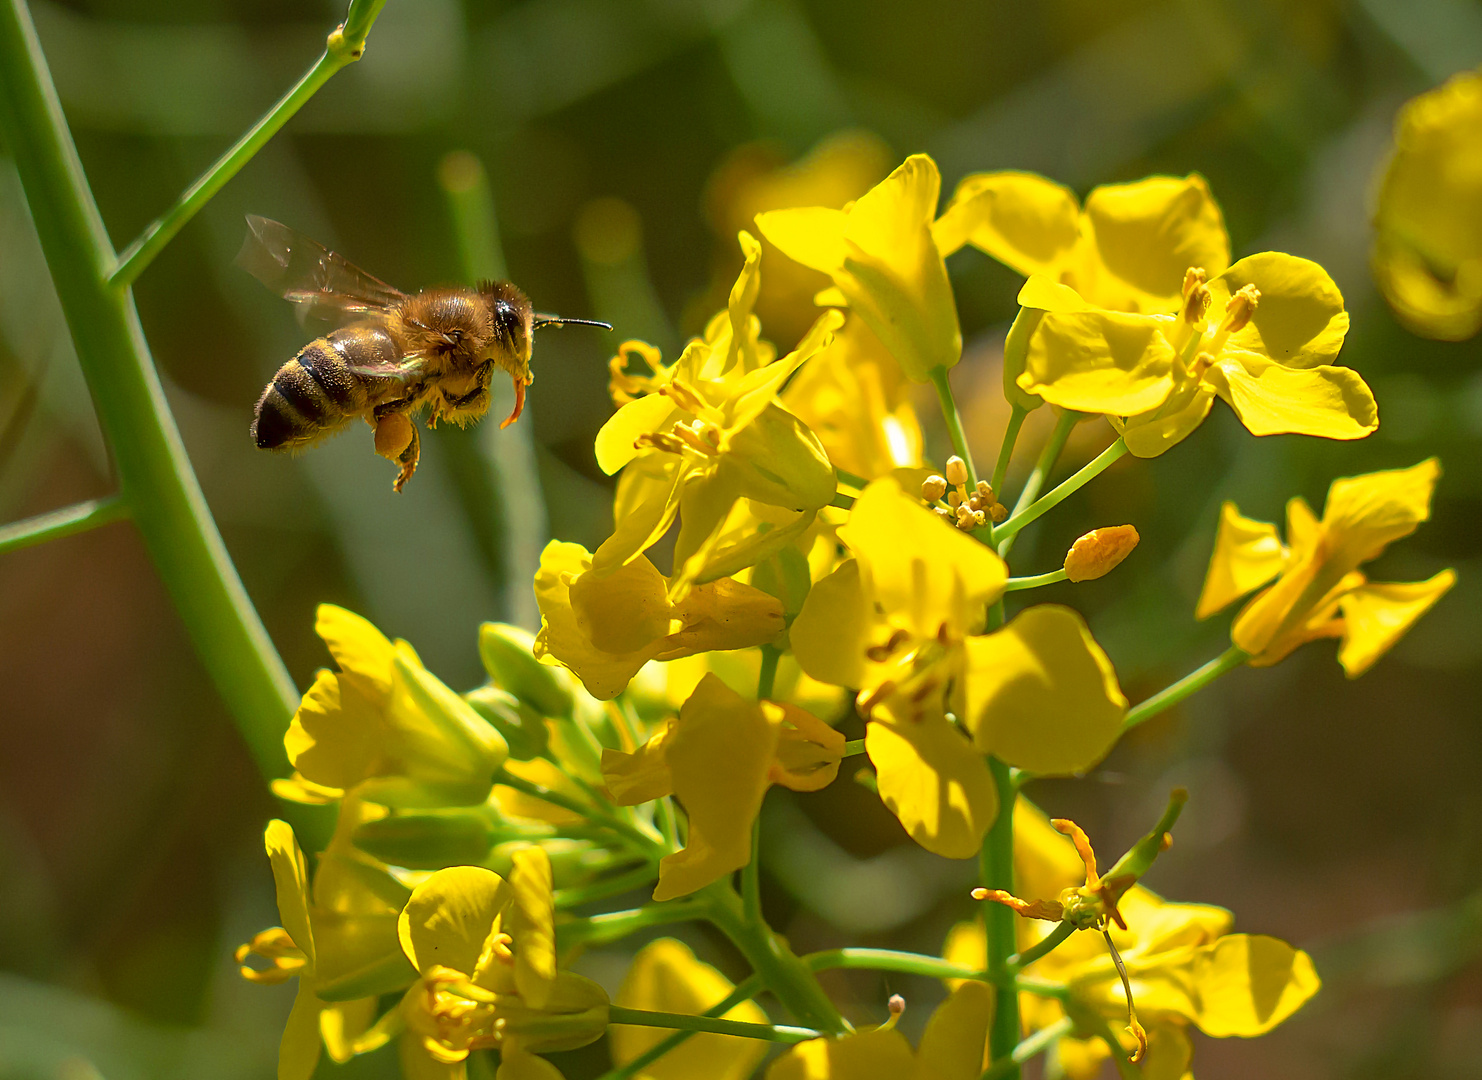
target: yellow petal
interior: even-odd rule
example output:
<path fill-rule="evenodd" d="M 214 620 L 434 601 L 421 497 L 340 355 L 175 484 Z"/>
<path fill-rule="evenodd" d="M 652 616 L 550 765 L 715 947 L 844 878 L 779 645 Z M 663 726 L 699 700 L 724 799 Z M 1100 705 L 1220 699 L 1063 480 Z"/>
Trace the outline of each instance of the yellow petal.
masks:
<path fill-rule="evenodd" d="M 1277 576 L 1285 565 L 1286 553 L 1279 539 L 1275 525 L 1243 517 L 1232 501 L 1222 503 L 1220 523 L 1211 560 L 1196 610 L 1196 618 L 1205 619 Z"/>
<path fill-rule="evenodd" d="M 619 805 L 635 805 L 665 796 L 673 793 L 673 778 L 665 756 L 666 744 L 673 725 L 666 725 L 634 752 L 628 753 L 608 748 L 603 749 L 601 766 L 604 781 L 613 800 Z"/>
<path fill-rule="evenodd" d="M 854 503 L 848 522 L 838 533 L 857 558 L 865 594 L 881 607 L 888 622 L 920 638 L 933 639 L 944 625 L 957 637 L 980 622 L 982 609 L 1000 596 L 1007 579 L 1007 567 L 992 549 L 949 525 L 903 489 L 897 476 L 889 476 L 872 482 Z"/>
<path fill-rule="evenodd" d="M 817 791 L 831 783 L 837 776 L 846 741 L 843 735 L 812 714 L 792 703 L 762 702 L 763 711 L 779 731 L 775 760 L 769 775 L 771 781 L 795 791 Z"/>
<path fill-rule="evenodd" d="M 1340 602 L 1345 628 L 1338 658 L 1349 678 L 1357 678 L 1394 645 L 1422 615 L 1426 613 L 1455 583 L 1456 571 L 1448 569 L 1423 582 L 1409 583 L 1371 583 L 1349 593 Z"/>
<path fill-rule="evenodd" d="M 866 751 L 876 770 L 879 795 L 916 842 L 928 850 L 949 858 L 970 859 L 978 854 L 982 840 L 998 813 L 998 796 L 986 764 L 959 730 L 940 715 L 929 715 L 919 721 L 896 722 L 881 708 L 866 729 Z"/>
<path fill-rule="evenodd" d="M 776 743 L 776 731 L 757 703 L 741 697 L 712 674 L 707 674 L 682 708 L 665 753 L 673 776 L 675 793 L 687 810 L 690 825 L 686 848 L 662 859 L 654 900 L 663 901 L 688 894 L 744 866 L 751 857 L 751 828 L 768 784 L 767 776 Z"/>
<path fill-rule="evenodd" d="M 315 632 L 324 640 L 340 669 L 372 700 L 389 694 L 394 651 L 390 641 L 372 624 L 361 616 L 332 604 L 320 604 L 316 610 Z"/>
<path fill-rule="evenodd" d="M 553 886 L 551 860 L 543 848 L 533 845 L 514 851 L 508 884 L 513 903 L 503 924 L 514 939 L 514 975 L 516 987 L 526 1004 L 535 1009 L 546 1008 L 557 973 L 555 945 Z"/>
<path fill-rule="evenodd" d="M 1048 312 L 1067 313 L 1095 311 L 1096 306 L 1088 302 L 1073 288 L 1046 276 L 1037 274 L 1029 277 L 1017 296 L 1017 302 L 1022 307 Z"/>
<path fill-rule="evenodd" d="M 987 967 L 987 953 L 986 932 L 983 922 L 978 918 L 955 923 L 948 933 L 943 946 L 943 958 L 951 963 L 981 971 Z M 948 989 L 954 990 L 969 980 L 960 979 L 944 979 Z"/>
<path fill-rule="evenodd" d="M 1102 311 L 1071 313 L 1046 313 L 1030 343 L 1025 369 L 1018 379 L 1019 388 L 1065 408 L 1088 412 L 1129 416 L 1157 409 L 1173 391 L 1174 351 L 1160 331 L 1161 323 L 1155 318 Z"/>
<path fill-rule="evenodd" d="M 398 936 L 408 960 L 423 974 L 435 966 L 444 966 L 471 976 L 475 971 L 486 941 L 496 920 L 511 901 L 511 888 L 500 876 L 482 867 L 460 866 L 436 871 L 414 889 L 398 920 Z"/>
<path fill-rule="evenodd" d="M 274 878 L 277 904 L 282 925 L 294 943 L 306 955 L 309 971 L 313 970 L 315 959 L 315 944 L 308 912 L 309 881 L 306 863 L 291 826 L 275 818 L 266 826 L 264 841 Z"/>
<path fill-rule="evenodd" d="M 290 762 L 313 789 L 323 788 L 344 790 L 354 786 L 370 773 L 385 736 L 384 707 L 390 695 L 391 662 L 387 662 L 385 691 L 374 700 L 362 693 L 364 681 L 321 670 L 303 698 L 283 739 Z"/>
<path fill-rule="evenodd" d="M 846 250 L 844 240 L 847 216 L 844 211 L 819 207 L 809 207 L 767 211 L 757 215 L 756 224 L 763 236 L 791 259 L 823 273 L 832 274 L 842 268 Z"/>
<path fill-rule="evenodd" d="M 319 1016 L 320 1032 L 325 1048 L 336 1063 L 343 1064 L 355 1056 L 358 1047 L 372 1027 L 375 1020 L 378 1004 L 377 998 L 371 997 L 324 1007 Z"/>
<path fill-rule="evenodd" d="M 1231 335 L 1230 345 L 1269 358 L 1287 367 L 1304 368 L 1327 364 L 1338 354 L 1350 323 L 1341 293 L 1326 271 L 1316 262 L 1281 253 L 1267 252 L 1243 258 L 1222 275 L 1209 281 L 1212 321 L 1217 321 L 1230 297 L 1245 285 L 1255 285 L 1261 296 L 1248 325 Z"/>
<path fill-rule="evenodd" d="M 816 436 L 795 416 L 774 402 L 769 402 L 755 418 L 731 437 L 720 467 L 735 486 L 738 495 L 792 510 L 817 510 L 829 504 L 836 490 L 834 469 Z"/>
<path fill-rule="evenodd" d="M 1309 368 L 1290 368 L 1278 364 L 1246 365 L 1240 355 L 1226 352 L 1224 360 L 1212 367 L 1206 376 L 1252 434 L 1259 436 L 1290 433 L 1343 440 L 1362 439 L 1378 427 L 1378 412 L 1371 390 L 1356 371 L 1343 367 L 1325 365 Z"/>
<path fill-rule="evenodd" d="M 301 980 L 280 1044 L 277 1080 L 311 1080 L 321 1053 L 320 1012 L 323 1005 Z"/>
<path fill-rule="evenodd" d="M 625 484 L 628 470 L 619 484 L 618 497 L 615 501 L 615 528 L 613 534 L 599 546 L 591 563 L 600 573 L 607 573 L 619 566 L 632 561 L 661 539 L 673 523 L 678 513 L 681 493 L 695 470 L 674 455 L 655 452 L 640 459 L 641 474 L 631 487 Z"/>
<path fill-rule="evenodd" d="M 1200 949 L 1191 968 L 1192 981 L 1197 990 L 1199 1007 L 1191 1018 L 1205 1034 L 1215 1037 L 1262 1035 L 1284 1021 L 1316 993 L 1321 984 L 1309 955 L 1277 939 L 1260 935 L 1232 934 Z"/>
<path fill-rule="evenodd" d="M 938 248 L 945 257 L 968 242 L 1026 277 L 1040 272 L 1054 276 L 1076 243 L 1079 213 L 1078 200 L 1068 188 L 1032 173 L 1005 171 L 973 174 L 961 180 L 947 209 L 932 227 Z"/>
<path fill-rule="evenodd" d="M 655 659 L 670 660 L 702 652 L 734 650 L 769 643 L 782 633 L 785 623 L 781 602 L 774 597 L 748 584 L 725 578 L 695 587 L 686 597 L 675 605 L 674 614 L 682 626 L 663 641 Z"/>
<path fill-rule="evenodd" d="M 922 1036 L 911 1080 L 977 1080 L 986 1065 L 984 1060 L 988 1029 L 994 1010 L 994 992 L 986 983 L 965 980 L 933 1013 Z"/>
<path fill-rule="evenodd" d="M 872 641 L 879 618 L 862 585 L 858 560 L 850 559 L 841 564 L 838 569 L 814 584 L 790 630 L 789 639 L 800 666 L 809 676 L 822 682 L 849 687 L 859 687 L 872 684 L 868 673 L 873 666 L 864 653 Z"/>
<path fill-rule="evenodd" d="M 1229 263 L 1229 243 L 1221 213 L 1202 176 L 1194 174 L 1184 178 L 1157 176 L 1130 183 L 1095 188 L 1086 199 L 1082 229 L 1090 243 L 1082 245 L 1069 271 L 1072 285 L 1091 303 L 1112 311 L 1151 313 L 1174 311 L 1181 304 L 1184 275 L 1191 266 L 1204 269 L 1211 278 L 1223 272 Z"/>
<path fill-rule="evenodd" d="M 772 1063 L 766 1074 L 766 1080 L 900 1080 L 911 1075 L 914 1063 L 912 1051 L 904 1036 L 892 1028 L 870 1030 L 836 1039 L 816 1039 L 797 1044 Z"/>
<path fill-rule="evenodd" d="M 1082 772 L 1101 759 L 1116 740 L 1127 705 L 1110 662 L 1077 612 L 1059 605 L 1038 605 L 1022 612 L 999 632 L 967 639 L 967 711 L 964 719 L 978 750 L 1038 774 L 1068 774 Z"/>
<path fill-rule="evenodd" d="M 448 1062 L 433 1058 L 422 1039 L 409 1031 L 398 1040 L 398 1058 L 403 1080 L 467 1080 L 466 1060 Z"/>
<path fill-rule="evenodd" d="M 700 1015 L 724 999 L 734 987 L 717 969 L 696 959 L 687 945 L 671 938 L 661 938 L 643 947 L 634 958 L 614 1001 L 623 1007 L 693 1015 Z M 766 1054 L 766 1045 L 758 1041 L 709 1033 L 697 1034 L 635 1075 L 642 1080 L 746 1080 Z M 615 1024 L 608 1033 L 614 1064 L 624 1065 L 667 1037 L 662 1029 Z M 752 1001 L 744 1001 L 724 1014 L 725 1019 L 751 1023 L 767 1023 L 766 1014 Z"/>
<path fill-rule="evenodd" d="M 1390 470 L 1335 480 L 1329 488 L 1322 521 L 1334 548 L 1328 561 L 1344 573 L 1378 556 L 1389 543 L 1408 535 L 1421 523 L 1429 519 L 1432 493 L 1441 471 L 1439 461 L 1433 457 L 1408 469 Z"/>
<path fill-rule="evenodd" d="M 640 557 L 607 575 L 599 576 L 589 571 L 579 575 L 569 584 L 569 599 L 578 625 L 593 647 L 605 653 L 622 654 L 641 650 L 670 631 L 671 609 L 666 597 L 667 582 L 647 558 Z"/>
<path fill-rule="evenodd" d="M 625 404 L 603 424 L 596 437 L 594 448 L 599 466 L 608 475 L 615 474 L 639 454 L 634 442 L 642 435 L 655 433 L 668 428 L 671 419 L 677 411 L 672 400 L 662 394 L 650 394 Z"/>
<path fill-rule="evenodd" d="M 495 1075 L 495 1080 L 564 1080 L 563 1074 L 556 1066 L 541 1056 L 528 1052 L 516 1043 L 515 1045 L 507 1046 L 501 1056 L 500 1063 Z"/>

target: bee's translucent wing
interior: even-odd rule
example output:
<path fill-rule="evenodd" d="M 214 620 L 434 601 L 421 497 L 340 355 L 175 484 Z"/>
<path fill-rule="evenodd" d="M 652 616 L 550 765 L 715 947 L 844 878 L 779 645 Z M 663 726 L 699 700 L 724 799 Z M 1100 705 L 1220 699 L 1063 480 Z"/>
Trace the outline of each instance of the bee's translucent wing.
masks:
<path fill-rule="evenodd" d="M 348 364 L 349 369 L 356 374 L 367 378 L 394 380 L 404 385 L 413 381 L 422 375 L 426 366 L 426 358 L 421 352 L 404 355 L 399 361 L 392 362 L 357 364 Z"/>
<path fill-rule="evenodd" d="M 283 224 L 255 215 L 247 216 L 248 233 L 235 262 L 277 294 L 300 306 L 302 314 L 341 324 L 366 318 L 407 298 L 405 294 L 359 268 L 336 253 Z"/>

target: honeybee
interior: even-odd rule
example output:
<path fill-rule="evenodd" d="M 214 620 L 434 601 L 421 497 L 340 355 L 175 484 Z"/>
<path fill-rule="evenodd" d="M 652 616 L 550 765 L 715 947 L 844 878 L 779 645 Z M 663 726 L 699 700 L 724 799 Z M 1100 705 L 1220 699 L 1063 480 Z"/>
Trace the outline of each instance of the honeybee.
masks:
<path fill-rule="evenodd" d="M 511 282 L 484 281 L 475 288 L 433 287 L 411 295 L 395 289 L 303 235 L 275 221 L 253 215 L 237 264 L 310 316 L 331 320 L 338 328 L 311 342 L 279 369 L 257 402 L 250 434 L 260 449 L 295 450 L 311 445 L 362 417 L 374 428 L 375 452 L 400 466 L 393 490 L 401 491 L 416 469 L 421 442 L 412 416 L 426 407 L 431 427 L 444 420 L 463 425 L 483 417 L 491 401 L 490 386 L 496 367 L 512 377 L 516 404 L 501 429 L 518 420 L 532 376 L 530 366 L 532 331 L 549 326 L 580 324 L 612 328 L 608 323 L 535 314 L 526 295 Z"/>

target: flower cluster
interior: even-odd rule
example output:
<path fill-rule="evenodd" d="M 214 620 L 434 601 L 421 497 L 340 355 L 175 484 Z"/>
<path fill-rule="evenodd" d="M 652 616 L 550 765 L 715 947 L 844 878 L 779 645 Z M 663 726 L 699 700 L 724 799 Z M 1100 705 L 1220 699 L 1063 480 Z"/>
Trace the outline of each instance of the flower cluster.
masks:
<path fill-rule="evenodd" d="M 1230 912 L 1162 899 L 1139 882 L 1170 841 L 1184 792 L 1147 836 L 1102 874 L 1087 835 L 1071 821 L 1049 822 L 1020 789 L 1038 777 L 1084 775 L 1131 727 L 1235 665 L 1273 665 L 1305 642 L 1332 637 L 1349 676 L 1365 672 L 1453 583 L 1451 570 L 1416 584 L 1372 583 L 1360 568 L 1428 518 L 1438 464 L 1334 481 L 1321 520 L 1298 498 L 1288 505 L 1286 538 L 1226 503 L 1197 615 L 1206 618 L 1248 594 L 1225 657 L 1133 710 L 1086 619 L 1064 603 L 1020 603 L 1030 589 L 1103 578 L 1135 553 L 1135 524 L 1091 528 L 1049 572 L 1015 577 L 1008 562 L 1012 537 L 1120 458 L 1169 452 L 1223 399 L 1251 433 L 1359 439 L 1377 427 L 1376 403 L 1359 374 L 1335 363 L 1349 325 L 1341 293 L 1316 263 L 1271 251 L 1233 261 L 1220 210 L 1202 177 L 1160 177 L 1093 190 L 1083 203 L 1058 183 L 1019 172 L 968 176 L 941 212 L 937 166 L 918 154 L 848 205 L 763 207 L 754 227 L 775 251 L 816 273 L 818 315 L 790 352 L 771 345 L 756 314 L 764 244 L 740 231 L 741 270 L 724 308 L 670 361 L 643 341 L 624 342 L 610 364 L 614 413 L 595 438 L 597 463 L 617 480 L 612 535 L 596 549 L 552 541 L 533 583 L 543 622 L 537 636 L 490 623 L 479 636 L 490 683 L 460 695 L 427 671 L 411 648 L 340 608 L 321 607 L 318 628 L 338 667 L 314 680 L 285 738 L 295 775 L 275 789 L 290 800 L 339 804 L 338 824 L 312 875 L 286 824 L 267 829 L 282 922 L 240 950 L 248 979 L 300 982 L 283 1045 L 282 1080 L 308 1077 L 322 1047 L 338 1061 L 397 1040 L 407 1075 L 460 1077 L 470 1055 L 497 1049 L 500 1080 L 560 1075 L 540 1054 L 608 1038 L 619 1075 L 744 1079 L 759 1065 L 761 1039 L 797 1043 L 768 1066 L 771 1080 L 1008 1076 L 1032 1053 L 1051 1052 L 1065 1076 L 1090 1078 L 1107 1058 L 1156 1078 L 1186 1075 L 1192 1027 L 1215 1037 L 1260 1035 L 1293 1014 L 1319 987 L 1308 956 L 1274 937 L 1232 933 Z M 798 957 L 762 918 L 757 859 L 760 809 L 771 787 L 818 791 L 856 754 L 869 762 L 856 772 L 922 848 L 949 859 L 979 859 L 982 918 L 956 927 L 939 955 L 888 954 L 895 969 L 950 977 L 950 991 L 914 1049 L 894 1022 L 854 1032 L 812 974 L 837 956 Z M 1005 391 L 1014 412 L 993 478 L 976 474 L 947 378 L 963 350 L 946 257 L 969 243 L 1027 277 L 1005 349 Z M 613 996 L 568 967 L 584 947 L 683 919 L 708 921 L 733 942 L 755 974 L 739 988 L 672 938 L 647 944 Z M 1001 501 L 1023 414 L 1046 404 L 1068 424 L 1105 415 L 1106 450 L 1056 489 L 1040 492 L 1062 438 L 1010 507 Z M 931 383 L 943 405 L 952 456 L 929 458 L 911 384 Z M 768 989 L 801 1027 L 775 1027 L 748 998 Z M 604 900 L 635 892 L 637 907 L 593 911 Z"/>

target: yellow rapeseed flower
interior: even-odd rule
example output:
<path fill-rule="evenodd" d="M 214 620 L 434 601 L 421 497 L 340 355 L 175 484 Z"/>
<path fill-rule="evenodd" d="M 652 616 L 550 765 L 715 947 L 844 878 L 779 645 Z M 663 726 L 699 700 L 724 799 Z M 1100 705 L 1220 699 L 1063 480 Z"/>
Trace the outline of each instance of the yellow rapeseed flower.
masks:
<path fill-rule="evenodd" d="M 671 794 L 677 795 L 687 811 L 689 829 L 685 848 L 661 859 L 654 899 L 660 901 L 688 895 L 750 862 L 752 826 L 769 785 L 776 783 L 798 791 L 816 791 L 835 779 L 844 748 L 844 736 L 795 705 L 747 699 L 728 687 L 714 674 L 706 674 L 680 710 L 678 717 L 631 754 L 609 749 L 603 752 L 603 774 L 612 798 L 621 805 L 632 805 Z"/>
<path fill-rule="evenodd" d="M 940 176 L 935 162 L 924 154 L 913 155 L 884 180 L 843 210 L 815 207 L 774 210 L 757 215 L 756 223 L 765 238 L 793 260 L 829 275 L 838 293 L 829 300 L 846 303 L 871 329 L 909 378 L 924 383 L 932 370 L 952 368 L 961 358 L 962 342 L 954 298 L 943 259 L 933 235 L 932 225 L 940 193 Z"/>
<path fill-rule="evenodd" d="M 1002 594 L 1008 571 L 994 551 L 948 524 L 904 491 L 895 476 L 871 482 L 838 532 L 854 557 L 814 585 L 789 633 L 791 644 L 803 670 L 818 681 L 859 689 L 860 708 L 869 720 L 865 747 L 877 771 L 880 796 L 921 846 L 948 857 L 971 858 L 997 813 L 997 796 L 982 755 L 990 753 L 1036 773 L 1074 773 L 1101 759 L 1116 738 L 1126 706 L 1110 664 L 1075 611 L 1049 604 L 1028 609 L 996 633 L 983 634 L 987 608 Z"/>
<path fill-rule="evenodd" d="M 332 604 L 319 605 L 315 627 L 340 668 L 337 672 L 321 671 L 303 699 L 283 740 L 296 774 L 292 780 L 274 782 L 275 793 L 297 801 L 324 802 L 352 791 L 371 801 L 398 807 L 477 805 L 487 799 L 493 776 L 509 755 L 504 738 L 465 701 L 429 672 L 406 641 L 391 642 L 366 619 Z"/>
<path fill-rule="evenodd" d="M 633 959 L 614 1003 L 623 1007 L 700 1016 L 727 997 L 734 985 L 713 967 L 696 959 L 688 946 L 672 938 L 661 938 L 643 947 Z M 766 1042 L 710 1033 L 698 1033 L 636 1074 L 635 1080 L 742 1080 L 749 1078 L 766 1053 Z M 608 1035 L 614 1065 L 622 1065 L 642 1055 L 667 1036 L 662 1029 L 615 1024 Z M 768 1016 L 753 1001 L 743 1001 L 724 1014 L 726 1020 L 765 1024 Z"/>
<path fill-rule="evenodd" d="M 1455 571 L 1448 569 L 1421 583 L 1371 583 L 1358 566 L 1379 556 L 1388 544 L 1409 534 L 1429 516 L 1432 493 L 1441 469 L 1434 457 L 1408 469 L 1378 472 L 1332 482 L 1320 521 L 1300 497 L 1287 503 L 1287 547 L 1280 542 L 1275 525 L 1244 518 L 1232 502 L 1225 502 L 1212 560 L 1195 614 L 1207 618 L 1240 597 L 1276 579 L 1238 614 L 1232 628 L 1233 644 L 1251 655 L 1253 666 L 1273 665 L 1303 643 L 1322 638 L 1340 638 L 1338 659 L 1351 679 L 1369 669 L 1455 582 Z"/>
<path fill-rule="evenodd" d="M 579 544 L 551 541 L 543 552 L 534 587 L 542 618 L 542 628 L 534 643 L 535 655 L 549 663 L 560 663 L 575 673 L 593 696 L 606 701 L 617 696 L 647 661 L 674 659 L 707 651 L 738 649 L 770 642 L 785 628 L 780 601 L 750 586 L 727 578 L 697 586 L 676 602 L 670 601 L 671 585 L 643 555 L 603 576 L 593 572 L 593 557 Z"/>
<path fill-rule="evenodd" d="M 1383 175 L 1374 216 L 1375 233 L 1372 262 L 1376 280 L 1402 322 L 1419 335 L 1447 340 L 1464 340 L 1482 328 L 1482 70 L 1457 74 L 1441 86 L 1408 102 L 1397 118 L 1394 150 Z"/>

